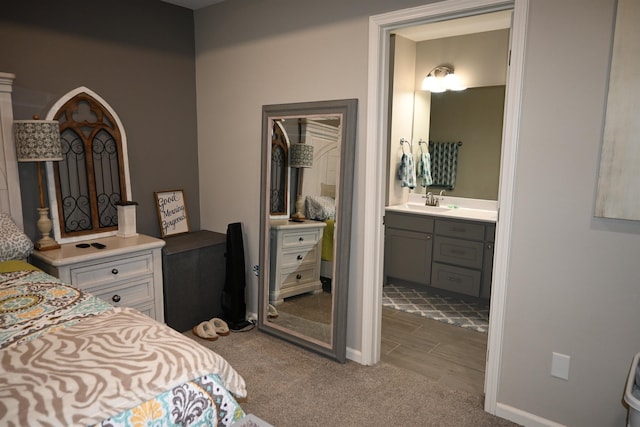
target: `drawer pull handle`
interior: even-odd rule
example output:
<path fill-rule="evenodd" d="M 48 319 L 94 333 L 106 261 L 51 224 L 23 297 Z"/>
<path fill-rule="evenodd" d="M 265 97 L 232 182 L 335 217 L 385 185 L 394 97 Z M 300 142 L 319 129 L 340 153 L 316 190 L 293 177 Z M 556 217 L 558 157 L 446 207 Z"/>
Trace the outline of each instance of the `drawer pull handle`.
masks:
<path fill-rule="evenodd" d="M 448 280 L 452 282 L 460 282 L 460 278 L 459 278 L 452 276 L 448 276 Z"/>
<path fill-rule="evenodd" d="M 456 249 L 449 251 L 452 253 L 450 254 L 459 255 L 465 255 L 466 252 L 463 250 L 454 250 Z"/>
<path fill-rule="evenodd" d="M 297 280 L 300 280 L 302 278 L 301 274 L 297 274 L 296 277 Z"/>
<path fill-rule="evenodd" d="M 120 296 L 116 294 L 112 297 L 112 301 L 116 303 L 120 302 L 121 298 Z"/>
<path fill-rule="evenodd" d="M 303 256 L 302 255 L 298 255 L 297 258 L 297 260 L 302 260 L 303 258 Z"/>
<path fill-rule="evenodd" d="M 304 240 L 304 238 L 303 237 L 299 237 L 299 242 L 305 241 Z"/>
<path fill-rule="evenodd" d="M 118 269 L 115 268 L 111 270 L 111 272 L 113 275 L 117 275 L 119 273 Z"/>

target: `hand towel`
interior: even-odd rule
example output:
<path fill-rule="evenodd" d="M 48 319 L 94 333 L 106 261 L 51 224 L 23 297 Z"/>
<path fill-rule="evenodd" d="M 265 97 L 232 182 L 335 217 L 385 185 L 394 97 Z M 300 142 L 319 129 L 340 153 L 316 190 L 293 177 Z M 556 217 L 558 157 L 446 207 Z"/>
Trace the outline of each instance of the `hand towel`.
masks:
<path fill-rule="evenodd" d="M 403 153 L 400 166 L 398 172 L 398 178 L 401 182 L 401 187 L 407 187 L 414 190 L 416 181 L 415 170 L 413 156 L 412 154 Z"/>
<path fill-rule="evenodd" d="M 417 177 L 420 178 L 420 183 L 424 188 L 433 184 L 433 180 L 431 174 L 431 167 L 430 154 L 427 152 L 422 152 L 419 157 L 417 169 Z"/>

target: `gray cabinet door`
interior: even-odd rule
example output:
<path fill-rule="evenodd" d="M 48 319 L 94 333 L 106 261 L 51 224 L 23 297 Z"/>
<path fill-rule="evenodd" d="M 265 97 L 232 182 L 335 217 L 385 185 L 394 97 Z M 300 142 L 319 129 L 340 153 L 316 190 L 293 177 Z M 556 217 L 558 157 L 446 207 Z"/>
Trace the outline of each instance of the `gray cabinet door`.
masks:
<path fill-rule="evenodd" d="M 388 282 L 394 278 L 413 282 L 425 285 L 430 284 L 431 272 L 432 250 L 432 234 L 404 230 L 400 230 L 392 228 L 387 228 L 385 239 L 385 274 Z"/>

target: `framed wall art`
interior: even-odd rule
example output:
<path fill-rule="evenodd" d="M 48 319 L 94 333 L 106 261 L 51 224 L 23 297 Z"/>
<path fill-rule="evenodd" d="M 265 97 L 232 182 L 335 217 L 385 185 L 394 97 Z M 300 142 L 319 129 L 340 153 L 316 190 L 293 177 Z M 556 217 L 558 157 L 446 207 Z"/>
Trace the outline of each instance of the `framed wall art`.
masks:
<path fill-rule="evenodd" d="M 166 191 L 155 192 L 155 197 L 159 223 L 161 233 L 161 237 L 165 237 L 189 232 L 190 228 L 188 219 L 186 203 L 183 190 L 172 190 Z"/>

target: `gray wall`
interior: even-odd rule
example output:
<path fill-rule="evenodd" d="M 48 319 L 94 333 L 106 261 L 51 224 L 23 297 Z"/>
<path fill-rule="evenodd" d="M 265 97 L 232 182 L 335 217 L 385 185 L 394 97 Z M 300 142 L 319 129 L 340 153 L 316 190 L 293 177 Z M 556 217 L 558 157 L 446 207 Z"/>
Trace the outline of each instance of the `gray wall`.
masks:
<path fill-rule="evenodd" d="M 138 231 L 149 235 L 160 236 L 153 191 L 184 188 L 192 229 L 198 229 L 200 224 L 197 150 L 193 11 L 154 0 L 81 1 L 47 2 L 32 0 L 22 0 L 3 3 L 0 18 L 0 70 L 16 74 L 13 96 L 15 119 L 30 119 L 34 113 L 44 117 L 53 103 L 67 92 L 80 86 L 87 86 L 108 102 L 122 120 L 127 136 L 133 199 L 139 203 L 137 214 Z M 19 166 L 26 231 L 32 238 L 36 235 L 37 182 L 35 164 L 24 163 Z"/>
<path fill-rule="evenodd" d="M 640 294 L 637 277 L 637 255 L 640 251 L 640 223 L 597 219 L 593 215 L 596 180 L 601 142 L 615 0 L 531 0 L 526 43 L 522 112 L 515 184 L 515 203 L 507 282 L 507 312 L 498 397 L 500 408 L 574 426 L 623 426 L 626 410 L 621 401 L 627 370 L 640 341 Z M 260 172 L 260 111 L 262 104 L 354 97 L 360 100 L 350 284 L 348 346 L 360 350 L 363 288 L 377 284 L 363 283 L 362 270 L 375 267 L 362 257 L 364 229 L 361 221 L 364 179 L 364 156 L 367 92 L 369 15 L 427 2 L 334 0 L 322 2 L 232 0 L 195 13 L 202 224 L 213 229 L 222 229 L 231 218 L 245 223 L 247 264 L 258 264 Z M 553 378 L 550 374 L 552 351 L 571 355 L 570 381 Z M 258 278 L 248 276 L 248 295 L 254 305 Z"/>

